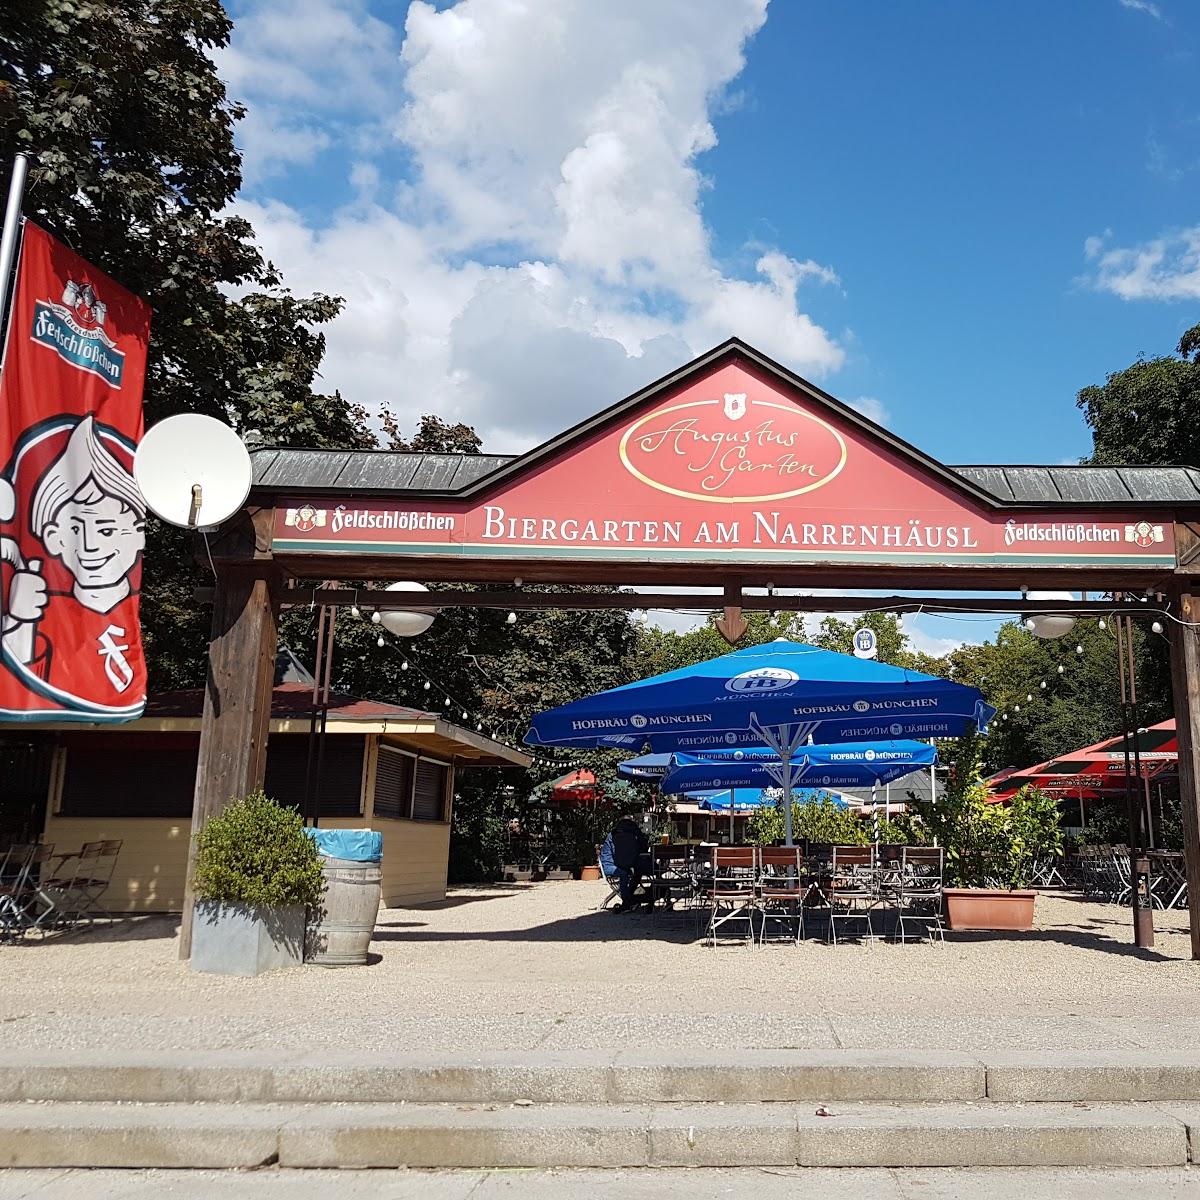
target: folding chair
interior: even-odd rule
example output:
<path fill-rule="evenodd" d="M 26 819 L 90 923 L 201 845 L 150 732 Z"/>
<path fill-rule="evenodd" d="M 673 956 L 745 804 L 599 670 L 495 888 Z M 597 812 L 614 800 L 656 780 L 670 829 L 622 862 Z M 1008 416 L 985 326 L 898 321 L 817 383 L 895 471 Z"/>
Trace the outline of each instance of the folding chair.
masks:
<path fill-rule="evenodd" d="M 804 904 L 810 886 L 805 869 L 805 855 L 801 846 L 787 847 L 764 847 L 759 850 L 759 869 L 756 904 L 760 917 L 759 945 L 765 944 L 768 921 L 784 926 L 785 931 L 794 925 L 794 943 L 798 945 L 803 936 Z"/>
<path fill-rule="evenodd" d="M 16 938 L 34 930 L 43 932 L 54 925 L 62 915 L 59 905 L 43 888 L 41 876 L 46 864 L 54 858 L 54 845 L 21 844 L 11 846 L 0 881 L 0 919 L 6 936 Z"/>
<path fill-rule="evenodd" d="M 748 928 L 748 938 L 751 943 L 754 939 L 754 915 L 756 908 L 756 878 L 758 851 L 756 847 L 718 847 L 712 850 L 712 876 L 707 885 L 706 894 L 711 906 L 708 933 L 715 949 L 718 928 L 730 922 L 746 921 Z"/>
<path fill-rule="evenodd" d="M 832 853 L 831 879 L 828 894 L 830 913 L 828 937 L 832 944 L 837 945 L 837 921 L 857 921 L 865 923 L 867 939 L 875 938 L 870 912 L 878 904 L 879 897 L 875 884 L 873 851 L 871 847 L 853 846 L 834 846 Z"/>
<path fill-rule="evenodd" d="M 107 915 L 100 906 L 100 902 L 109 888 L 123 843 L 122 839 L 107 839 L 99 843 L 98 860 L 86 879 L 82 881 L 82 888 L 87 901 L 86 912 L 90 918 Z"/>
<path fill-rule="evenodd" d="M 905 846 L 902 852 L 902 867 L 897 901 L 898 914 L 896 940 L 902 942 L 906 940 L 905 921 L 922 923 L 925 927 L 925 934 L 932 942 L 934 930 L 944 944 L 944 930 L 941 917 L 943 902 L 944 852 L 942 848 Z"/>

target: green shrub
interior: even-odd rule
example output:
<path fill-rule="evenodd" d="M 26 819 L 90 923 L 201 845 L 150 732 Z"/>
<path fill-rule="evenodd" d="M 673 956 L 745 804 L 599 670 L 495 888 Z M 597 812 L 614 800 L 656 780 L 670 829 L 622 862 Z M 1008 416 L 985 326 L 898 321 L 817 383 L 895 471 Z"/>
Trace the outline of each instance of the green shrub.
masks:
<path fill-rule="evenodd" d="M 870 825 L 866 823 L 854 812 L 838 805 L 829 797 L 823 796 L 817 799 L 803 802 L 793 802 L 793 838 L 795 842 L 803 841 L 841 845 L 866 845 L 870 840 Z M 764 805 L 754 811 L 747 823 L 747 837 L 753 843 L 768 845 L 783 843 L 785 833 L 782 806 Z"/>
<path fill-rule="evenodd" d="M 279 806 L 260 790 L 232 803 L 208 821 L 197 839 L 196 892 L 201 899 L 220 903 L 267 907 L 298 905 L 317 907 L 324 889 L 319 855 L 312 839 L 307 835 L 299 812 Z"/>
<path fill-rule="evenodd" d="M 1035 788 L 1023 787 L 1008 805 L 988 802 L 988 791 L 979 770 L 981 744 L 977 738 L 963 737 L 960 742 L 946 791 L 936 804 L 919 803 L 920 817 L 937 843 L 945 848 L 947 882 L 960 886 L 1017 889 L 1029 887 L 1031 870 L 1035 860 L 1062 854 L 1062 833 L 1055 799 Z"/>

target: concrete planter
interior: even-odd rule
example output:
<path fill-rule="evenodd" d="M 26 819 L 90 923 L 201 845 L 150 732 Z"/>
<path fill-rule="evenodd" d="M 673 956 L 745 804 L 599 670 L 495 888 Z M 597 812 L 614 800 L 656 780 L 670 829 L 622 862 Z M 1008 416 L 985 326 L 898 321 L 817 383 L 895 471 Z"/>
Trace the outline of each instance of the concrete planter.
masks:
<path fill-rule="evenodd" d="M 1032 929 L 1036 894 L 1033 890 L 1008 891 L 995 889 L 947 888 L 943 890 L 949 927 L 955 930 L 987 930 L 1026 931 Z"/>
<path fill-rule="evenodd" d="M 270 908 L 197 901 L 195 911 L 191 960 L 191 968 L 196 971 L 250 977 L 269 971 L 301 964 L 305 930 L 305 909 L 301 905 Z"/>

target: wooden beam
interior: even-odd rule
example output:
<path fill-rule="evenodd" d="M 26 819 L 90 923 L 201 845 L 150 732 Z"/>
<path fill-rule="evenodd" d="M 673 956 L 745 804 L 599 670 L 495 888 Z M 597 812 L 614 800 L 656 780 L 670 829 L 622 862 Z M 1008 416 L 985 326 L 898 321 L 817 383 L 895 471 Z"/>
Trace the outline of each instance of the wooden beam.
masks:
<path fill-rule="evenodd" d="M 255 531 L 271 517 L 269 509 L 241 529 L 242 563 L 221 566 L 214 594 L 214 612 L 204 696 L 180 938 L 180 958 L 189 959 L 195 894 L 194 879 L 197 838 L 208 819 L 232 801 L 262 787 L 265 771 L 277 644 L 278 576 L 258 547 L 263 544 Z"/>
<path fill-rule="evenodd" d="M 1182 815 L 1184 854 L 1187 878 L 1192 958 L 1200 960 L 1200 741 L 1196 718 L 1200 705 L 1200 613 L 1200 597 L 1183 591 L 1177 595 L 1175 611 L 1180 620 L 1167 622 L 1169 629 L 1171 674 L 1178 745 L 1178 769 Z"/>
<path fill-rule="evenodd" d="M 766 595 L 739 593 L 738 607 L 747 610 L 793 612 L 923 611 L 927 612 L 1009 614 L 1064 612 L 1082 616 L 1106 616 L 1119 612 L 1147 616 L 1162 613 L 1164 605 L 1153 597 L 1144 603 L 1124 601 L 1030 601 L 1015 597 L 995 598 L 973 596 L 893 595 Z M 725 606 L 727 597 L 710 593 L 612 591 L 608 592 L 555 591 L 527 589 L 495 590 L 442 590 L 432 594 L 426 608 L 558 609 L 577 610 L 613 609 L 642 610 L 654 608 L 711 611 Z M 310 606 L 314 603 L 388 610 L 421 610 L 412 593 L 389 593 L 381 589 L 322 588 L 288 587 L 279 594 L 282 606 Z M 200 588 L 194 593 L 198 602 L 212 601 L 212 589 Z"/>
<path fill-rule="evenodd" d="M 319 580 L 331 578 L 386 581 L 413 577 L 422 582 L 448 582 L 505 585 L 519 577 L 532 584 L 620 583 L 656 586 L 712 586 L 714 579 L 737 573 L 744 587 L 804 588 L 875 589 L 879 588 L 1016 591 L 1025 584 L 1034 589 L 1086 590 L 1097 592 L 1140 589 L 1171 580 L 1172 568 L 1129 565 L 1082 566 L 1065 563 L 1031 564 L 1025 566 L 953 563 L 937 565 L 830 562 L 648 562 L 644 560 L 570 560 L 516 556 L 508 558 L 431 551 L 414 557 L 385 554 L 278 552 L 275 557 L 289 576 Z"/>
<path fill-rule="evenodd" d="M 745 633 L 749 626 L 742 613 L 743 597 L 739 581 L 732 581 L 725 584 L 723 598 L 723 614 L 713 622 L 715 627 L 729 645 L 735 645 Z"/>

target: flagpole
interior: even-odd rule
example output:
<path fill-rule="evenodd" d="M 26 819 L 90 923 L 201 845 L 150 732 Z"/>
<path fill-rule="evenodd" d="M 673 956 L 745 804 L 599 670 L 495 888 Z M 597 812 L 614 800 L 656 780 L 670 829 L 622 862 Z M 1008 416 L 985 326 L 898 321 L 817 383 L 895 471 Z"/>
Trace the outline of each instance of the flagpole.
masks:
<path fill-rule="evenodd" d="M 2 234 L 0 234 L 0 331 L 7 322 L 9 283 L 14 261 L 21 218 L 21 207 L 28 169 L 29 157 L 26 152 L 18 151 L 15 155 L 9 187 Z"/>

